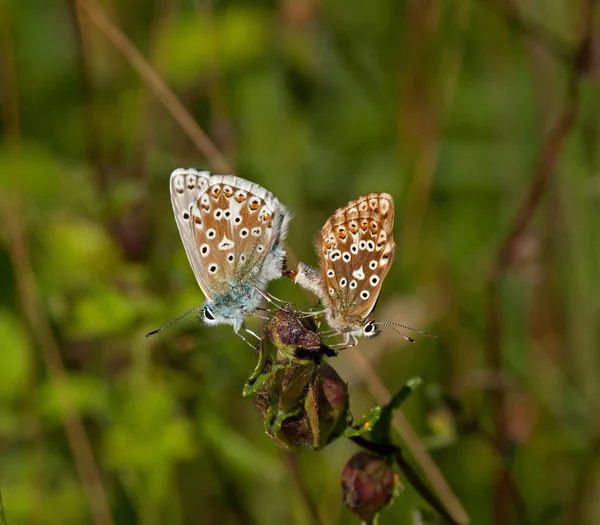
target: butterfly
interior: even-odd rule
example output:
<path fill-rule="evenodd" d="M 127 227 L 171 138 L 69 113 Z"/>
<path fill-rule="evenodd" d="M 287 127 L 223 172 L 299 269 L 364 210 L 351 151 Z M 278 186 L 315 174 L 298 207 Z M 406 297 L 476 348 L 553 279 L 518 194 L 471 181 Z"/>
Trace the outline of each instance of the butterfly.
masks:
<path fill-rule="evenodd" d="M 239 332 L 242 328 L 255 335 L 244 327 L 245 318 L 257 311 L 269 282 L 281 277 L 286 255 L 283 244 L 292 214 L 273 194 L 257 184 L 232 175 L 215 175 L 207 171 L 190 168 L 178 168 L 173 171 L 170 178 L 170 195 L 176 223 L 190 264 L 197 281 L 206 298 L 204 306 L 193 309 L 151 334 L 162 330 L 192 311 L 201 311 L 204 323 L 208 325 L 229 324 L 245 340 Z"/>
<path fill-rule="evenodd" d="M 412 329 L 396 323 L 375 321 L 372 316 L 380 294 L 383 282 L 395 258 L 395 243 L 393 238 L 394 204 L 392 197 L 387 193 L 374 193 L 362 196 L 337 209 L 325 223 L 316 242 L 316 247 L 320 262 L 320 269 L 299 263 L 297 272 L 290 275 L 296 283 L 318 296 L 323 304 L 325 316 L 331 329 L 331 335 L 344 335 L 343 347 L 358 345 L 358 336 L 372 337 L 381 333 L 380 324 L 394 329 L 392 325 Z M 404 334 L 399 334 L 411 342 L 415 341 Z M 419 330 L 411 329 L 426 335 L 432 335 Z"/>

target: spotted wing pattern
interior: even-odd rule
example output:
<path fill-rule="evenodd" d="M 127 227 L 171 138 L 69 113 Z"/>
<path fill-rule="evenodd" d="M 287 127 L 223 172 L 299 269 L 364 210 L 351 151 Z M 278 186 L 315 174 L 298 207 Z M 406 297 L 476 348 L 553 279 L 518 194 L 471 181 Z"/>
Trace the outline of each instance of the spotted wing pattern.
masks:
<path fill-rule="evenodd" d="M 211 175 L 209 171 L 198 170 L 194 168 L 178 168 L 172 172 L 170 180 L 170 195 L 176 223 L 182 240 L 183 245 L 194 274 L 208 300 L 212 300 L 212 294 L 202 284 L 205 280 L 206 271 L 196 245 L 194 231 L 191 226 L 192 220 L 192 208 L 198 197 L 208 186 L 208 181 Z"/>
<path fill-rule="evenodd" d="M 375 306 L 380 293 L 383 281 L 391 266 L 395 255 L 395 244 L 392 234 L 394 215 L 394 204 L 391 195 L 384 193 L 370 193 L 360 197 L 337 210 L 323 226 L 317 248 L 321 261 L 321 268 L 326 304 L 334 318 L 347 319 L 349 324 L 365 318 L 371 313 Z"/>
<path fill-rule="evenodd" d="M 215 295 L 227 294 L 235 284 L 251 282 L 260 287 L 281 275 L 284 253 L 280 248 L 290 219 L 289 212 L 274 195 L 258 185 L 241 178 L 230 175 L 210 175 L 206 181 L 201 180 L 197 190 L 190 190 L 194 197 L 185 194 L 191 186 L 191 175 L 173 173 L 171 185 L 172 193 L 183 186 L 183 193 L 174 209 L 183 241 L 193 270 L 203 292 L 209 301 L 213 301 Z"/>

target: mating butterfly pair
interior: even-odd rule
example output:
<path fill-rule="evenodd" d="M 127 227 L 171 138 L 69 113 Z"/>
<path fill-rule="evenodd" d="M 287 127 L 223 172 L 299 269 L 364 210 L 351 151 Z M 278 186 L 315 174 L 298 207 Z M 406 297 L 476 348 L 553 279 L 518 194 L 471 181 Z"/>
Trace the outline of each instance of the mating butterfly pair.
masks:
<path fill-rule="evenodd" d="M 238 335 L 242 328 L 252 335 L 257 335 L 244 327 L 245 317 L 256 312 L 263 298 L 273 301 L 266 292 L 267 283 L 282 276 L 285 259 L 283 243 L 291 217 L 289 210 L 270 192 L 258 185 L 231 175 L 214 175 L 207 171 L 179 168 L 172 173 L 170 183 L 171 199 L 176 221 L 191 267 L 206 298 L 205 304 L 186 313 L 200 310 L 207 325 L 231 324 Z M 394 208 L 392 197 L 386 193 L 369 193 L 339 208 L 323 226 L 317 245 L 321 265 L 319 270 L 300 263 L 297 272 L 287 272 L 298 284 L 316 294 L 323 303 L 331 335 L 345 335 L 344 345 L 357 344 L 357 336 L 373 336 L 380 332 L 378 325 L 391 325 L 396 323 L 377 323 L 370 317 L 378 299 L 383 281 L 394 259 L 395 245 L 392 235 Z M 161 331 L 178 320 L 181 316 L 151 334 Z"/>

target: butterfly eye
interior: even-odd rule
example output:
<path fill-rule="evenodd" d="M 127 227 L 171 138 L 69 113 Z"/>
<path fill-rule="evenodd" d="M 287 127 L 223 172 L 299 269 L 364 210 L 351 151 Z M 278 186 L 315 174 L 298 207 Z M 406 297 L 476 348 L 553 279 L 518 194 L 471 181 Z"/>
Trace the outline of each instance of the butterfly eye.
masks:
<path fill-rule="evenodd" d="M 215 318 L 212 313 L 208 307 L 203 308 L 203 312 L 204 320 L 209 324 L 215 321 Z"/>
<path fill-rule="evenodd" d="M 365 325 L 363 329 L 363 332 L 364 336 L 368 337 L 372 337 L 377 335 L 382 332 L 378 329 L 373 321 L 368 321 Z"/>

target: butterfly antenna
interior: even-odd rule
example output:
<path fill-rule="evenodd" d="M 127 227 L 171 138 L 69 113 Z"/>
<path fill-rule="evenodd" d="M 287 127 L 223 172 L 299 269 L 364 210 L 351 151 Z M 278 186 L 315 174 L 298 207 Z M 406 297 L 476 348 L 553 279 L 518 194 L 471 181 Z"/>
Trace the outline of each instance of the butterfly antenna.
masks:
<path fill-rule="evenodd" d="M 397 323 L 393 322 L 379 322 L 375 323 L 375 324 L 387 326 L 391 328 L 391 325 L 394 325 L 404 329 L 410 330 L 421 335 L 426 336 L 432 338 L 437 338 L 437 335 L 429 333 L 425 331 Z"/>
<path fill-rule="evenodd" d="M 396 323 L 377 323 L 387 327 L 391 329 L 395 332 L 397 333 L 409 342 L 414 344 L 416 341 L 410 337 L 396 329 L 392 326 L 391 325 Z"/>
<path fill-rule="evenodd" d="M 182 319 L 191 313 L 201 311 L 203 307 L 196 307 L 173 319 L 159 329 L 147 333 L 145 337 L 149 337 L 149 336 L 157 334 L 163 331 L 169 327 Z"/>

